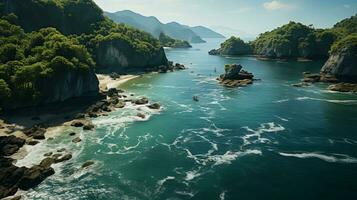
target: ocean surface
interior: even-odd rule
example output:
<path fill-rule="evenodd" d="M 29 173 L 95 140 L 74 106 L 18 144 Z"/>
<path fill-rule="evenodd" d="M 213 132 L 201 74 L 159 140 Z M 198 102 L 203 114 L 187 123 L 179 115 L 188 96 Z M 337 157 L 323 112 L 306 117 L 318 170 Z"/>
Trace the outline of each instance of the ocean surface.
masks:
<path fill-rule="evenodd" d="M 160 111 L 155 112 L 143 106 L 130 106 L 93 120 L 96 125 L 95 131 L 81 133 L 82 143 L 73 145 L 68 133 L 76 129 L 68 129 L 60 136 L 46 144 L 41 144 L 24 160 L 19 161 L 18 165 L 27 165 L 31 162 L 42 159 L 41 154 L 64 147 L 73 153 L 73 159 L 60 165 L 55 165 L 56 174 L 49 178 L 36 188 L 24 194 L 27 199 L 98 199 L 177 200 L 195 199 L 200 200 L 291 199 L 339 199 L 350 200 L 357 199 L 357 94 L 336 93 L 326 90 L 327 84 L 318 84 L 303 88 L 292 87 L 291 84 L 298 83 L 305 71 L 318 72 L 324 61 L 304 62 L 259 61 L 253 57 L 221 57 L 208 55 L 208 51 L 219 46 L 221 40 L 210 40 L 204 44 L 194 44 L 192 49 L 165 49 L 169 60 L 185 64 L 189 69 L 172 73 L 146 75 L 126 83 L 122 88 L 138 96 L 148 96 L 152 102 L 158 102 L 163 106 Z M 222 87 L 215 79 L 224 71 L 224 65 L 230 63 L 238 63 L 261 80 L 248 87 L 231 89 Z M 85 169 L 81 169 L 81 165 L 88 160 L 94 160 L 95 164 Z M 147 119 L 140 119 L 136 116 L 138 112 L 145 113 Z M 194 102 L 191 96 L 199 96 L 199 102 Z"/>

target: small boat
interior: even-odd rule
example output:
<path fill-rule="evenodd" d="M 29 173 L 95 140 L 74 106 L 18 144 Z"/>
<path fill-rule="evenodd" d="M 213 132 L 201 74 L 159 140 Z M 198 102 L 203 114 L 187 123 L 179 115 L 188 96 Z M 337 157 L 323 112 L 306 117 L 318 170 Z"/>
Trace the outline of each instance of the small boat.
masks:
<path fill-rule="evenodd" d="M 193 96 L 193 101 L 199 102 L 197 101 L 199 101 L 198 96 Z"/>

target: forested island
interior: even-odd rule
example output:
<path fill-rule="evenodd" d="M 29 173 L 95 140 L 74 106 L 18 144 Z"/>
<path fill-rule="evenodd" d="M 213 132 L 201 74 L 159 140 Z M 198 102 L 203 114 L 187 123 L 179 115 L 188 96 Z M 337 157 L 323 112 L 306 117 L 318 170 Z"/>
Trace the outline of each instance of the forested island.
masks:
<path fill-rule="evenodd" d="M 275 29 L 271 31 L 260 34 L 254 41 L 246 42 L 237 37 L 232 37 L 222 43 L 219 49 L 214 49 L 209 52 L 210 55 L 232 55 L 236 56 L 247 55 L 252 55 L 256 56 L 260 59 L 295 59 L 305 61 L 305 60 L 328 59 L 321 71 L 321 75 L 308 75 L 305 82 L 311 82 L 309 77 L 315 77 L 314 82 L 319 81 L 336 83 L 337 82 L 357 83 L 357 77 L 357 15 L 356 15 L 335 24 L 332 28 L 326 29 L 315 29 L 312 25 L 308 26 L 295 22 L 291 22 Z M 336 89 L 340 88 L 340 91 L 345 91 L 344 87 L 332 87 Z M 351 84 L 346 86 L 351 89 Z M 354 85 L 352 88 L 356 88 Z"/>

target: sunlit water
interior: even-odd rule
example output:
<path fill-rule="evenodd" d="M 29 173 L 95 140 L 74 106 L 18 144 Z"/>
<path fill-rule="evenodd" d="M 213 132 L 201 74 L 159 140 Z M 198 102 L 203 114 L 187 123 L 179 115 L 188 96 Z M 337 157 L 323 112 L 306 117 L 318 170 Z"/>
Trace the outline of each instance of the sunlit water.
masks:
<path fill-rule="evenodd" d="M 234 200 L 239 199 L 357 199 L 357 94 L 332 93 L 326 90 L 326 85 L 320 84 L 304 88 L 295 88 L 290 85 L 299 82 L 304 71 L 318 72 L 324 62 L 294 62 L 260 61 L 250 57 L 228 57 L 208 56 L 207 51 L 218 46 L 220 41 L 212 40 L 205 44 L 199 44 L 188 50 L 166 50 L 169 59 L 186 65 L 190 69 L 183 71 L 164 74 L 147 75 L 127 83 L 123 87 L 127 90 L 138 95 L 148 96 L 153 102 L 159 102 L 163 107 L 161 111 L 156 113 L 144 107 L 131 107 L 111 113 L 110 116 L 93 119 L 97 127 L 95 131 L 81 134 L 83 141 L 78 145 L 72 144 L 67 132 L 47 145 L 38 147 L 39 152 L 45 152 L 47 148 L 56 149 L 66 145 L 74 154 L 74 158 L 69 162 L 55 166 L 56 174 L 48 179 L 35 189 L 25 194 L 28 199 L 168 199 Z M 261 80 L 246 88 L 230 89 L 220 86 L 215 79 L 220 74 L 227 63 L 239 63 Z M 86 160 L 94 160 L 96 164 L 84 170 L 79 168 Z M 151 119 L 138 121 L 137 112 L 146 113 Z M 194 95 L 199 97 L 199 103 L 192 100 Z M 32 156 L 40 161 L 41 157 Z"/>

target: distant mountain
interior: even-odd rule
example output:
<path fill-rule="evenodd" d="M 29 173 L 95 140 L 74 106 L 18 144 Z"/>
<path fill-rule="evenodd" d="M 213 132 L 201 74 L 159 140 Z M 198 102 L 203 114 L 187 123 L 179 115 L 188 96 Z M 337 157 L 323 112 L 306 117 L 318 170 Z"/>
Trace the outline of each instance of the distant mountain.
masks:
<path fill-rule="evenodd" d="M 144 31 L 151 33 L 154 37 L 158 38 L 161 32 L 168 36 L 175 39 L 187 41 L 193 43 L 201 43 L 206 42 L 202 38 L 208 38 L 217 37 L 222 38 L 223 36 L 207 28 L 201 26 L 195 27 L 191 27 L 174 22 L 169 23 L 165 24 L 161 22 L 155 17 L 152 16 L 148 17 L 139 14 L 129 10 L 123 10 L 125 11 L 120 11 L 113 13 L 105 12 L 105 15 L 117 23 L 123 23 Z"/>
<path fill-rule="evenodd" d="M 190 27 L 190 29 L 196 33 L 198 35 L 203 38 L 225 38 L 225 36 L 210 29 L 202 26 L 197 26 L 193 27 Z"/>

